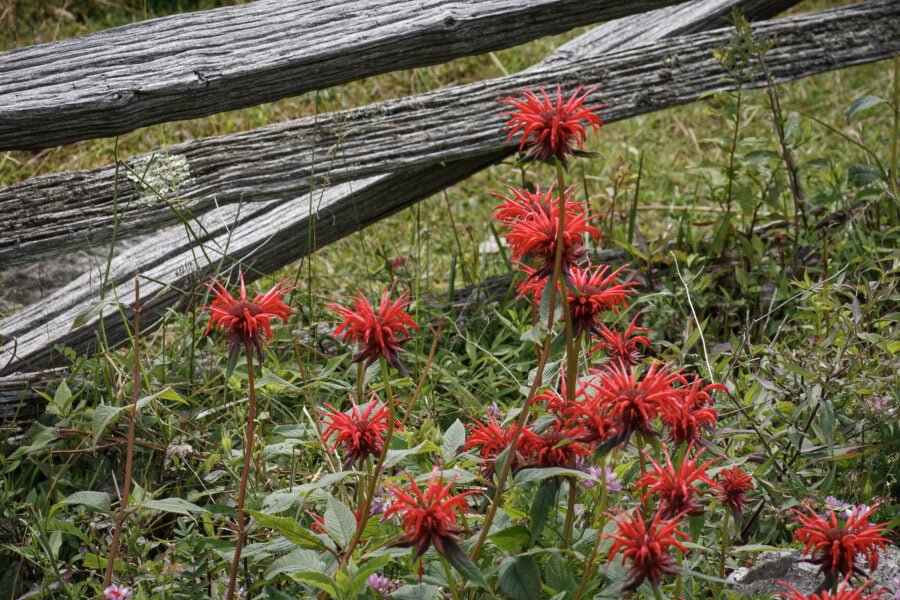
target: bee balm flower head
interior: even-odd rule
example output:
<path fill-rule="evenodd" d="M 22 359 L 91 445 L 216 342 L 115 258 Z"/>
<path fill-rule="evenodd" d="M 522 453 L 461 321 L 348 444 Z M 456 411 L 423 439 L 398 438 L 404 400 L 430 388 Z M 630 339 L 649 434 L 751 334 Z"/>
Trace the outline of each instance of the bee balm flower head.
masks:
<path fill-rule="evenodd" d="M 596 88 L 584 91 L 580 85 L 568 99 L 563 96 L 561 86 L 557 86 L 555 97 L 551 98 L 543 88 L 539 88 L 539 95 L 527 88 L 519 95 L 504 98 L 500 101 L 514 109 L 501 114 L 509 116 L 509 121 L 506 127 L 509 132 L 508 140 L 521 133 L 520 150 L 528 149 L 528 159 L 546 162 L 556 158 L 567 168 L 567 159 L 581 148 L 586 138 L 585 125 L 597 131 L 604 121 L 595 112 L 606 105 L 587 107 L 583 103 Z"/>
<path fill-rule="evenodd" d="M 735 465 L 729 470 L 724 470 L 719 472 L 714 483 L 714 487 L 718 490 L 718 500 L 730 508 L 734 514 L 736 519 L 740 519 L 743 507 L 748 501 L 745 494 L 753 488 L 752 478 Z"/>
<path fill-rule="evenodd" d="M 882 535 L 888 524 L 870 524 L 868 519 L 878 506 L 869 507 L 859 506 L 852 510 L 842 524 L 832 506 L 827 517 L 823 517 L 811 511 L 808 516 L 794 509 L 795 519 L 803 525 L 795 531 L 795 538 L 806 546 L 802 552 L 811 556 L 811 562 L 819 565 L 821 571 L 832 579 L 862 573 L 855 563 L 858 556 L 866 558 L 871 569 L 875 570 L 878 565 L 878 553 L 885 548 L 887 540 Z"/>
<path fill-rule="evenodd" d="M 324 405 L 329 411 L 322 416 L 329 422 L 322 432 L 322 440 L 326 441 L 334 435 L 334 441 L 330 449 L 335 450 L 339 445 L 344 449 L 346 464 L 350 465 L 359 460 L 365 460 L 369 455 L 379 456 L 383 449 L 384 433 L 388 427 L 388 411 L 386 406 L 380 403 L 373 394 L 365 409 L 361 411 L 357 405 L 353 404 L 349 415 L 327 404 Z"/>
<path fill-rule="evenodd" d="M 293 310 L 281 301 L 281 296 L 292 288 L 284 286 L 284 281 L 277 282 L 266 294 L 258 294 L 252 301 L 248 300 L 243 274 L 239 272 L 239 295 L 236 299 L 218 280 L 213 279 L 211 284 L 206 284 L 215 296 L 210 305 L 200 308 L 210 312 L 210 319 L 204 335 L 208 335 L 214 329 L 224 332 L 230 339 L 229 363 L 228 370 L 232 368 L 240 351 L 255 349 L 260 363 L 263 359 L 263 344 L 272 337 L 270 320 L 276 318 L 285 321 Z"/>
<path fill-rule="evenodd" d="M 358 345 L 359 350 L 353 357 L 354 362 L 365 361 L 366 367 L 383 356 L 389 364 L 405 375 L 406 371 L 399 360 L 399 352 L 403 345 L 409 338 L 409 329 L 418 331 L 418 326 L 406 311 L 409 301 L 406 293 L 401 294 L 397 300 L 391 301 L 391 289 L 385 289 L 382 293 L 377 312 L 359 289 L 351 307 L 347 307 L 332 303 L 326 306 L 344 319 L 334 330 L 334 335 L 343 337 L 344 341 L 352 341 Z"/>
<path fill-rule="evenodd" d="M 523 295 L 529 292 L 539 295 L 544 283 L 552 274 L 555 259 L 559 222 L 560 200 L 551 186 L 547 191 L 543 192 L 539 188 L 534 192 L 511 188 L 512 197 L 499 196 L 504 202 L 494 211 L 494 218 L 508 229 L 506 236 L 514 260 L 527 262 L 526 270 L 529 274 L 528 282 L 521 289 Z M 600 232 L 589 223 L 592 218 L 585 204 L 572 199 L 573 187 L 563 193 L 563 207 L 565 218 L 561 270 L 568 280 L 570 272 L 584 259 L 583 236 L 587 234 L 596 239 Z"/>
<path fill-rule="evenodd" d="M 619 528 L 615 534 L 604 534 L 605 537 L 614 539 L 609 556 L 611 561 L 620 551 L 630 568 L 631 580 L 623 590 L 630 591 L 637 589 L 645 580 L 649 580 L 654 587 L 658 587 L 663 576 L 676 572 L 676 565 L 672 551 L 672 547 L 687 551 L 680 541 L 690 538 L 678 529 L 680 517 L 667 521 L 662 519 L 661 513 L 657 512 L 648 527 L 639 511 L 635 511 L 633 516 L 620 511 L 617 516 L 611 514 Z"/>
<path fill-rule="evenodd" d="M 408 543 L 415 548 L 415 558 L 420 557 L 432 544 L 440 554 L 447 556 L 449 552 L 458 550 L 456 542 L 458 532 L 456 528 L 457 518 L 456 510 L 465 512 L 468 508 L 465 496 L 472 492 L 455 495 L 449 494 L 455 478 L 445 485 L 436 468 L 434 468 L 424 492 L 410 475 L 410 486 L 407 490 L 395 485 L 391 488 L 397 499 L 385 512 L 385 518 L 396 514 L 400 515 L 406 534 Z"/>

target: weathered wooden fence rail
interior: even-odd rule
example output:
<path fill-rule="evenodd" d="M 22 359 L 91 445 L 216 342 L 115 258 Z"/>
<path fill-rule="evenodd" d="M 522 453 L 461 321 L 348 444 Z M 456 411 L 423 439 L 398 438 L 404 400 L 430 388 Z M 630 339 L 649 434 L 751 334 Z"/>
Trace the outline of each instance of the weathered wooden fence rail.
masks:
<path fill-rule="evenodd" d="M 181 212 L 198 213 L 220 204 L 286 199 L 307 193 L 310 188 L 340 183 L 362 177 L 498 151 L 506 147 L 496 99 L 527 86 L 573 85 L 577 82 L 598 87 L 606 104 L 604 119 L 613 121 L 695 100 L 701 93 L 725 89 L 733 85 L 712 51 L 728 43 L 733 32 L 726 30 L 695 34 L 637 49 L 579 57 L 575 60 L 538 67 L 506 77 L 370 105 L 363 108 L 284 122 L 244 133 L 191 141 L 117 166 L 40 177 L 0 191 L 0 209 L 10 224 L 0 232 L 0 260 L 14 262 L 31 260 L 36 254 L 55 254 L 91 242 L 106 242 L 114 228 L 120 237 L 178 221 Z M 877 0 L 870 3 L 762 24 L 756 28 L 759 36 L 778 38 L 778 44 L 766 54 L 767 67 L 775 80 L 782 81 L 888 57 L 900 50 L 900 3 L 892 0 Z M 746 86 L 764 84 L 762 70 L 754 70 Z"/>
<path fill-rule="evenodd" d="M 681 0 L 480 0 L 472 2 L 437 0 L 261 0 L 248 4 L 151 20 L 94 34 L 0 54 L 0 149 L 45 148 L 83 139 L 121 134 L 150 124 L 204 116 L 271 101 L 389 71 L 424 66 L 507 47 L 550 34 L 675 3 Z"/>
<path fill-rule="evenodd" d="M 610 109 L 604 115 L 609 121 L 694 100 L 701 92 L 731 87 L 710 51 L 728 42 L 728 30 L 666 39 L 718 26 L 734 5 L 750 17 L 767 17 L 795 3 L 789 0 L 701 0 L 607 23 L 565 46 L 533 68 L 510 77 L 318 117 L 320 127 L 304 119 L 244 134 L 201 140 L 164 150 L 163 162 L 186 164 L 191 174 L 166 190 L 166 179 L 155 176 L 153 191 L 132 184 L 120 197 L 125 220 L 138 219 L 142 228 L 170 221 L 171 205 L 191 209 L 200 214 L 190 227 L 175 226 L 114 258 L 103 303 L 96 274 L 85 274 L 42 302 L 0 321 L 0 332 L 8 339 L 0 349 L 0 373 L 44 369 L 58 362 L 51 349 L 58 343 L 88 350 L 101 323 L 109 342 L 121 340 L 125 332 L 115 301 L 128 301 L 133 278 L 139 276 L 154 315 L 175 304 L 207 274 L 237 263 L 261 273 L 271 271 L 431 194 L 514 152 L 500 134 L 495 99 L 524 85 L 599 84 Z M 882 58 L 900 50 L 900 3 L 881 0 L 863 5 L 757 25 L 757 35 L 776 35 L 779 43 L 766 57 L 771 72 L 779 81 Z M 61 247 L 85 238 L 84 225 L 100 226 L 93 239 L 103 239 L 113 213 L 108 202 L 112 167 L 71 174 L 46 176 L 0 191 L 0 210 L 14 208 L 16 198 L 28 205 L 43 197 L 45 208 L 84 210 L 95 204 L 101 208 L 90 220 L 63 221 L 65 227 L 82 228 L 69 237 L 60 229 L 32 243 L 28 252 L 48 253 L 39 245 L 49 243 Z M 19 237 L 13 252 L 10 237 L 0 239 L 0 261 L 28 256 Z M 319 153 L 328 148 L 332 157 L 309 158 L 314 143 Z M 208 197 L 215 197 L 218 207 L 206 212 Z M 29 231 L 26 221 L 15 221 L 23 232 Z M 78 328 L 71 327 L 78 316 L 86 317 Z M 370 155 L 373 143 L 386 144 Z M 142 160 L 130 162 L 141 173 Z M 240 170 L 254 169 L 246 178 Z"/>

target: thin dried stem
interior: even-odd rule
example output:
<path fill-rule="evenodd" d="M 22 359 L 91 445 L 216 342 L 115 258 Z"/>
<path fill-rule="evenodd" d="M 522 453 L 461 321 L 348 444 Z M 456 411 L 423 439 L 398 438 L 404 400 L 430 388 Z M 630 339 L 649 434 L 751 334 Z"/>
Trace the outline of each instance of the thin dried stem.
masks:
<path fill-rule="evenodd" d="M 110 548 L 109 555 L 104 577 L 104 589 L 111 584 L 117 550 L 129 500 L 132 476 L 134 439 L 135 435 L 135 419 L 140 389 L 141 373 L 139 339 L 140 333 L 140 321 L 141 305 L 139 280 L 135 278 L 135 296 L 133 320 L 133 354 L 134 360 L 132 386 L 132 401 L 129 413 L 129 427 L 127 440 L 126 459 L 122 495 L 115 520 L 116 524 Z"/>

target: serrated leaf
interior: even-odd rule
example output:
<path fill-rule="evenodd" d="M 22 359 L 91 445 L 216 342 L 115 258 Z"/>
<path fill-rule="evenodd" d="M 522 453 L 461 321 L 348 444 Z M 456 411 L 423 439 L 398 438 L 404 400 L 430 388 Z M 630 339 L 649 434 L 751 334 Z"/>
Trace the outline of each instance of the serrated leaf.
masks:
<path fill-rule="evenodd" d="M 158 511 L 184 515 L 185 516 L 190 516 L 197 513 L 203 513 L 208 512 L 206 509 L 181 498 L 173 498 L 175 497 L 156 500 L 144 500 L 139 505 L 141 508 Z"/>
<path fill-rule="evenodd" d="M 848 121 L 853 120 L 856 116 L 865 111 L 881 104 L 885 103 L 884 99 L 874 96 L 868 95 L 864 95 L 853 102 L 845 114 Z"/>
<path fill-rule="evenodd" d="M 351 510 L 344 504 L 332 496 L 329 496 L 326 510 L 324 516 L 324 528 L 326 533 L 342 548 L 347 548 L 354 536 L 357 526 L 357 521 L 355 516 Z"/>
<path fill-rule="evenodd" d="M 322 540 L 304 528 L 291 518 L 278 517 L 253 510 L 246 510 L 247 514 L 257 521 L 261 526 L 273 529 L 292 543 L 301 548 L 316 550 L 321 550 L 325 548 Z"/>
<path fill-rule="evenodd" d="M 446 463 L 454 458 L 458 450 L 464 445 L 466 438 L 466 430 L 464 425 L 457 418 L 444 434 L 442 446 L 442 455 Z"/>
<path fill-rule="evenodd" d="M 499 577 L 501 588 L 506 595 L 513 600 L 542 600 L 543 596 L 541 588 L 540 569 L 532 556 L 521 556 L 516 558 L 509 557 L 503 560 L 499 569 Z"/>
<path fill-rule="evenodd" d="M 65 505 L 80 505 L 85 506 L 97 512 L 109 512 L 111 505 L 111 501 L 109 496 L 106 492 L 92 491 L 80 491 L 72 494 L 55 505 L 54 509 L 57 507 Z"/>

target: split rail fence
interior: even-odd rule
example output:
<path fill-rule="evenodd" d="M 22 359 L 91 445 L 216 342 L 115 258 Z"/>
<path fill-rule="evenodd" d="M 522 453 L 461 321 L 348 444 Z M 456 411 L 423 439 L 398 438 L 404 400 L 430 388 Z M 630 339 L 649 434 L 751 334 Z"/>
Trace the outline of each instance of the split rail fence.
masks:
<path fill-rule="evenodd" d="M 149 124 L 198 117 L 265 102 L 393 70 L 424 66 L 506 47 L 587 24 L 605 22 L 526 70 L 503 77 L 373 104 L 361 108 L 287 121 L 243 133 L 198 139 L 94 169 L 45 175 L 0 189 L 0 268 L 52 260 L 70 251 L 152 233 L 152 238 L 115 253 L 106 273 L 86 272 L 40 301 L 0 320 L 0 422 L 33 417 L 43 409 L 38 390 L 66 372 L 61 345 L 82 352 L 95 348 L 100 330 L 106 345 L 124 342 L 133 280 L 141 279 L 144 322 L 159 324 L 164 311 L 192 308 L 187 299 L 210 274 L 228 272 L 239 264 L 251 277 L 270 272 L 429 196 L 516 152 L 505 138 L 496 100 L 525 88 L 597 86 L 609 122 L 694 101 L 702 94 L 730 89 L 735 85 L 713 54 L 734 36 L 727 19 L 735 9 L 753 23 L 754 37 L 775 41 L 764 57 L 769 74 L 777 83 L 889 57 L 900 52 L 900 1 L 877 0 L 816 13 L 772 20 L 799 0 L 551 0 L 261 0 L 244 5 L 156 19 L 77 38 L 0 53 L 0 150 L 48 148 L 78 140 L 121 134 Z M 767 84 L 761 70 L 751 70 L 744 88 Z"/>

